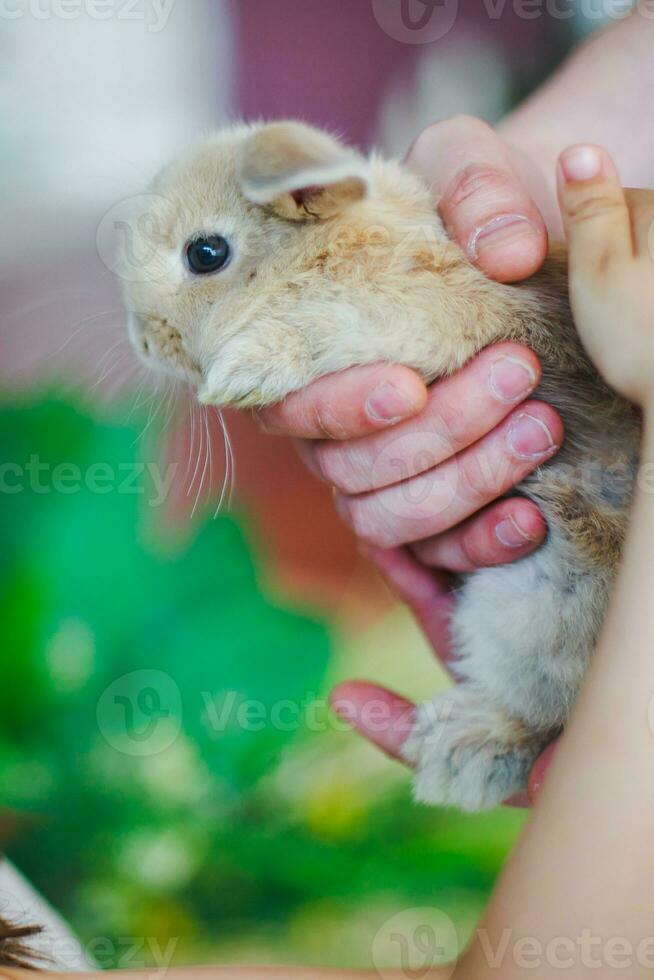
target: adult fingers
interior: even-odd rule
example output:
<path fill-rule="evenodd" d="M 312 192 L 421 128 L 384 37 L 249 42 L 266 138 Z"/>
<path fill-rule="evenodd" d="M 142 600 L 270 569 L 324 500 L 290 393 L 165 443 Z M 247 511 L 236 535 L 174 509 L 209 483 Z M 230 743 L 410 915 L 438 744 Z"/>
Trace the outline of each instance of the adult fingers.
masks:
<path fill-rule="evenodd" d="M 542 402 L 528 400 L 498 427 L 476 444 L 432 470 L 390 487 L 358 496 L 335 495 L 338 512 L 363 541 L 381 547 L 393 547 L 421 540 L 454 527 L 495 499 L 502 496 L 558 451 L 563 438 L 563 424 L 555 410 Z"/>
<path fill-rule="evenodd" d="M 370 742 L 392 758 L 407 764 L 403 751 L 403 746 L 411 731 L 415 718 L 416 706 L 410 701 L 397 694 L 371 682 L 354 680 L 343 682 L 333 690 L 330 699 L 332 710 L 344 721 Z M 532 768 L 526 793 L 521 793 L 509 800 L 510 805 L 523 807 L 533 805 L 542 787 L 546 773 L 558 747 L 558 740 L 545 749 Z"/>
<path fill-rule="evenodd" d="M 527 278 L 541 267 L 547 252 L 547 233 L 545 223 L 537 207 L 513 166 L 509 149 L 488 125 L 475 117 L 457 116 L 430 126 L 422 132 L 413 145 L 407 160 L 409 166 L 428 180 L 439 203 L 439 209 L 449 235 L 463 247 L 471 260 L 492 278 L 505 282 Z"/>
<path fill-rule="evenodd" d="M 654 243 L 654 190 L 648 189 L 642 189 L 624 188 L 626 201 L 630 212 L 632 231 L 636 253 L 651 256 Z"/>
<path fill-rule="evenodd" d="M 429 390 L 426 404 L 420 414 L 388 430 L 345 442 L 323 441 L 304 446 L 303 455 L 313 470 L 344 493 L 360 493 L 397 483 L 430 469 L 476 442 L 491 430 L 537 387 L 541 376 L 539 361 L 529 349 L 515 343 L 505 342 L 485 349 L 457 373 L 434 384 Z"/>
<path fill-rule="evenodd" d="M 391 426 L 420 412 L 427 401 L 427 389 L 416 373 L 405 367 L 393 365 L 373 365 L 354 368 L 320 378 L 300 391 L 293 393 L 279 403 L 261 410 L 256 416 L 266 432 L 308 439 L 351 439 Z"/>
<path fill-rule="evenodd" d="M 333 691 L 330 698 L 330 705 L 335 714 L 357 731 L 365 738 L 391 757 L 404 762 L 401 751 L 403 745 L 410 733 L 414 721 L 415 707 L 411 702 L 388 690 L 372 683 L 363 681 L 347 681 L 337 686 Z"/>
<path fill-rule="evenodd" d="M 439 661 L 448 666 L 455 658 L 452 650 L 449 626 L 456 599 L 451 591 L 449 578 L 445 573 L 425 567 L 406 549 L 363 548 L 363 552 L 373 562 L 393 593 L 410 608 Z"/>
<path fill-rule="evenodd" d="M 547 533 L 546 523 L 536 504 L 524 498 L 517 497 L 504 500 L 480 512 L 449 531 L 418 542 L 411 546 L 412 551 L 421 564 L 457 573 L 472 572 L 477 568 L 504 564 L 526 556 L 541 544 Z"/>

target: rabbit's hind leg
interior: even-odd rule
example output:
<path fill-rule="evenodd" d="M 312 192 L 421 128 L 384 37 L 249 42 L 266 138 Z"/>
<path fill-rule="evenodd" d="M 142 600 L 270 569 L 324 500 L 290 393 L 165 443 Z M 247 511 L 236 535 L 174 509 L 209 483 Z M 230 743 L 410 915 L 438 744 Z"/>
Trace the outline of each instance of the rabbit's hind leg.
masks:
<path fill-rule="evenodd" d="M 525 787 L 532 764 L 552 736 L 530 730 L 521 720 L 510 716 L 503 708 L 489 702 L 487 694 L 467 682 L 448 691 L 420 707 L 412 733 L 404 748 L 405 759 L 415 768 L 414 794 L 417 801 L 435 805 L 451 805 L 467 811 L 478 811 L 495 807 Z"/>

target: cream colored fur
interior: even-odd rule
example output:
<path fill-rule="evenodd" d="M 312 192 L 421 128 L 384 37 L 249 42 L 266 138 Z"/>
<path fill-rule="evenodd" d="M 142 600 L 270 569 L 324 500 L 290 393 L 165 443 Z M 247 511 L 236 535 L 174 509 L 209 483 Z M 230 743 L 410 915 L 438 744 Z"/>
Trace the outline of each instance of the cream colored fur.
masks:
<path fill-rule="evenodd" d="M 165 169 L 154 184 L 152 210 L 147 220 L 136 221 L 138 254 L 145 256 L 140 275 L 127 284 L 131 338 L 149 364 L 189 379 L 205 403 L 246 407 L 272 403 L 320 376 L 357 364 L 387 361 L 409 365 L 429 381 L 450 373 L 491 342 L 512 337 L 532 345 L 544 363 L 543 394 L 559 408 L 566 424 L 567 442 L 558 459 L 522 483 L 521 491 L 539 502 L 551 527 L 547 542 L 537 554 L 505 568 L 484 569 L 463 578 L 453 632 L 460 654 L 461 687 L 423 708 L 405 753 L 416 768 L 416 795 L 421 800 L 481 810 L 523 787 L 534 756 L 565 722 L 593 647 L 620 551 L 637 454 L 639 420 L 632 409 L 603 386 L 578 343 L 568 305 L 564 254 L 554 251 L 540 275 L 517 287 L 490 282 L 446 236 L 427 186 L 397 163 L 363 157 L 321 132 L 287 121 L 266 126 L 240 126 L 217 134 Z M 211 276 L 194 277 L 184 263 L 187 242 L 214 233 L 228 239 L 233 254 L 229 266 Z M 607 492 L 602 476 L 606 463 L 623 460 L 625 477 L 618 491 Z"/>

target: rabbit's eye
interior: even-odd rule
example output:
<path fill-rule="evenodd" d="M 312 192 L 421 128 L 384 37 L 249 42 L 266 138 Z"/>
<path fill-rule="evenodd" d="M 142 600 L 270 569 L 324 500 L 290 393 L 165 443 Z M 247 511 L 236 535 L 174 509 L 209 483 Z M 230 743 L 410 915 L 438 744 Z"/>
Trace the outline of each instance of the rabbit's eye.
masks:
<path fill-rule="evenodd" d="M 230 245 L 222 236 L 215 235 L 196 239 L 188 243 L 186 247 L 186 261 L 191 272 L 196 275 L 207 275 L 215 273 L 225 267 L 230 258 Z"/>

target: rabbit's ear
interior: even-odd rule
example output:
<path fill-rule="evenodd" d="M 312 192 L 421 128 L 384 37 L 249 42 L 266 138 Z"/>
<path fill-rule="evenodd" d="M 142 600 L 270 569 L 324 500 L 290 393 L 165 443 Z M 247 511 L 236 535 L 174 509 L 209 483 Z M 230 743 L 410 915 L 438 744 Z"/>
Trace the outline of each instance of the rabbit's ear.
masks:
<path fill-rule="evenodd" d="M 267 125 L 256 131 L 248 138 L 241 149 L 238 161 L 239 178 L 243 195 L 254 203 L 271 207 L 282 217 L 294 220 L 325 219 L 341 213 L 347 206 L 364 198 L 369 191 L 369 169 L 365 159 L 323 132 L 302 124 L 293 122 L 280 122 Z"/>

